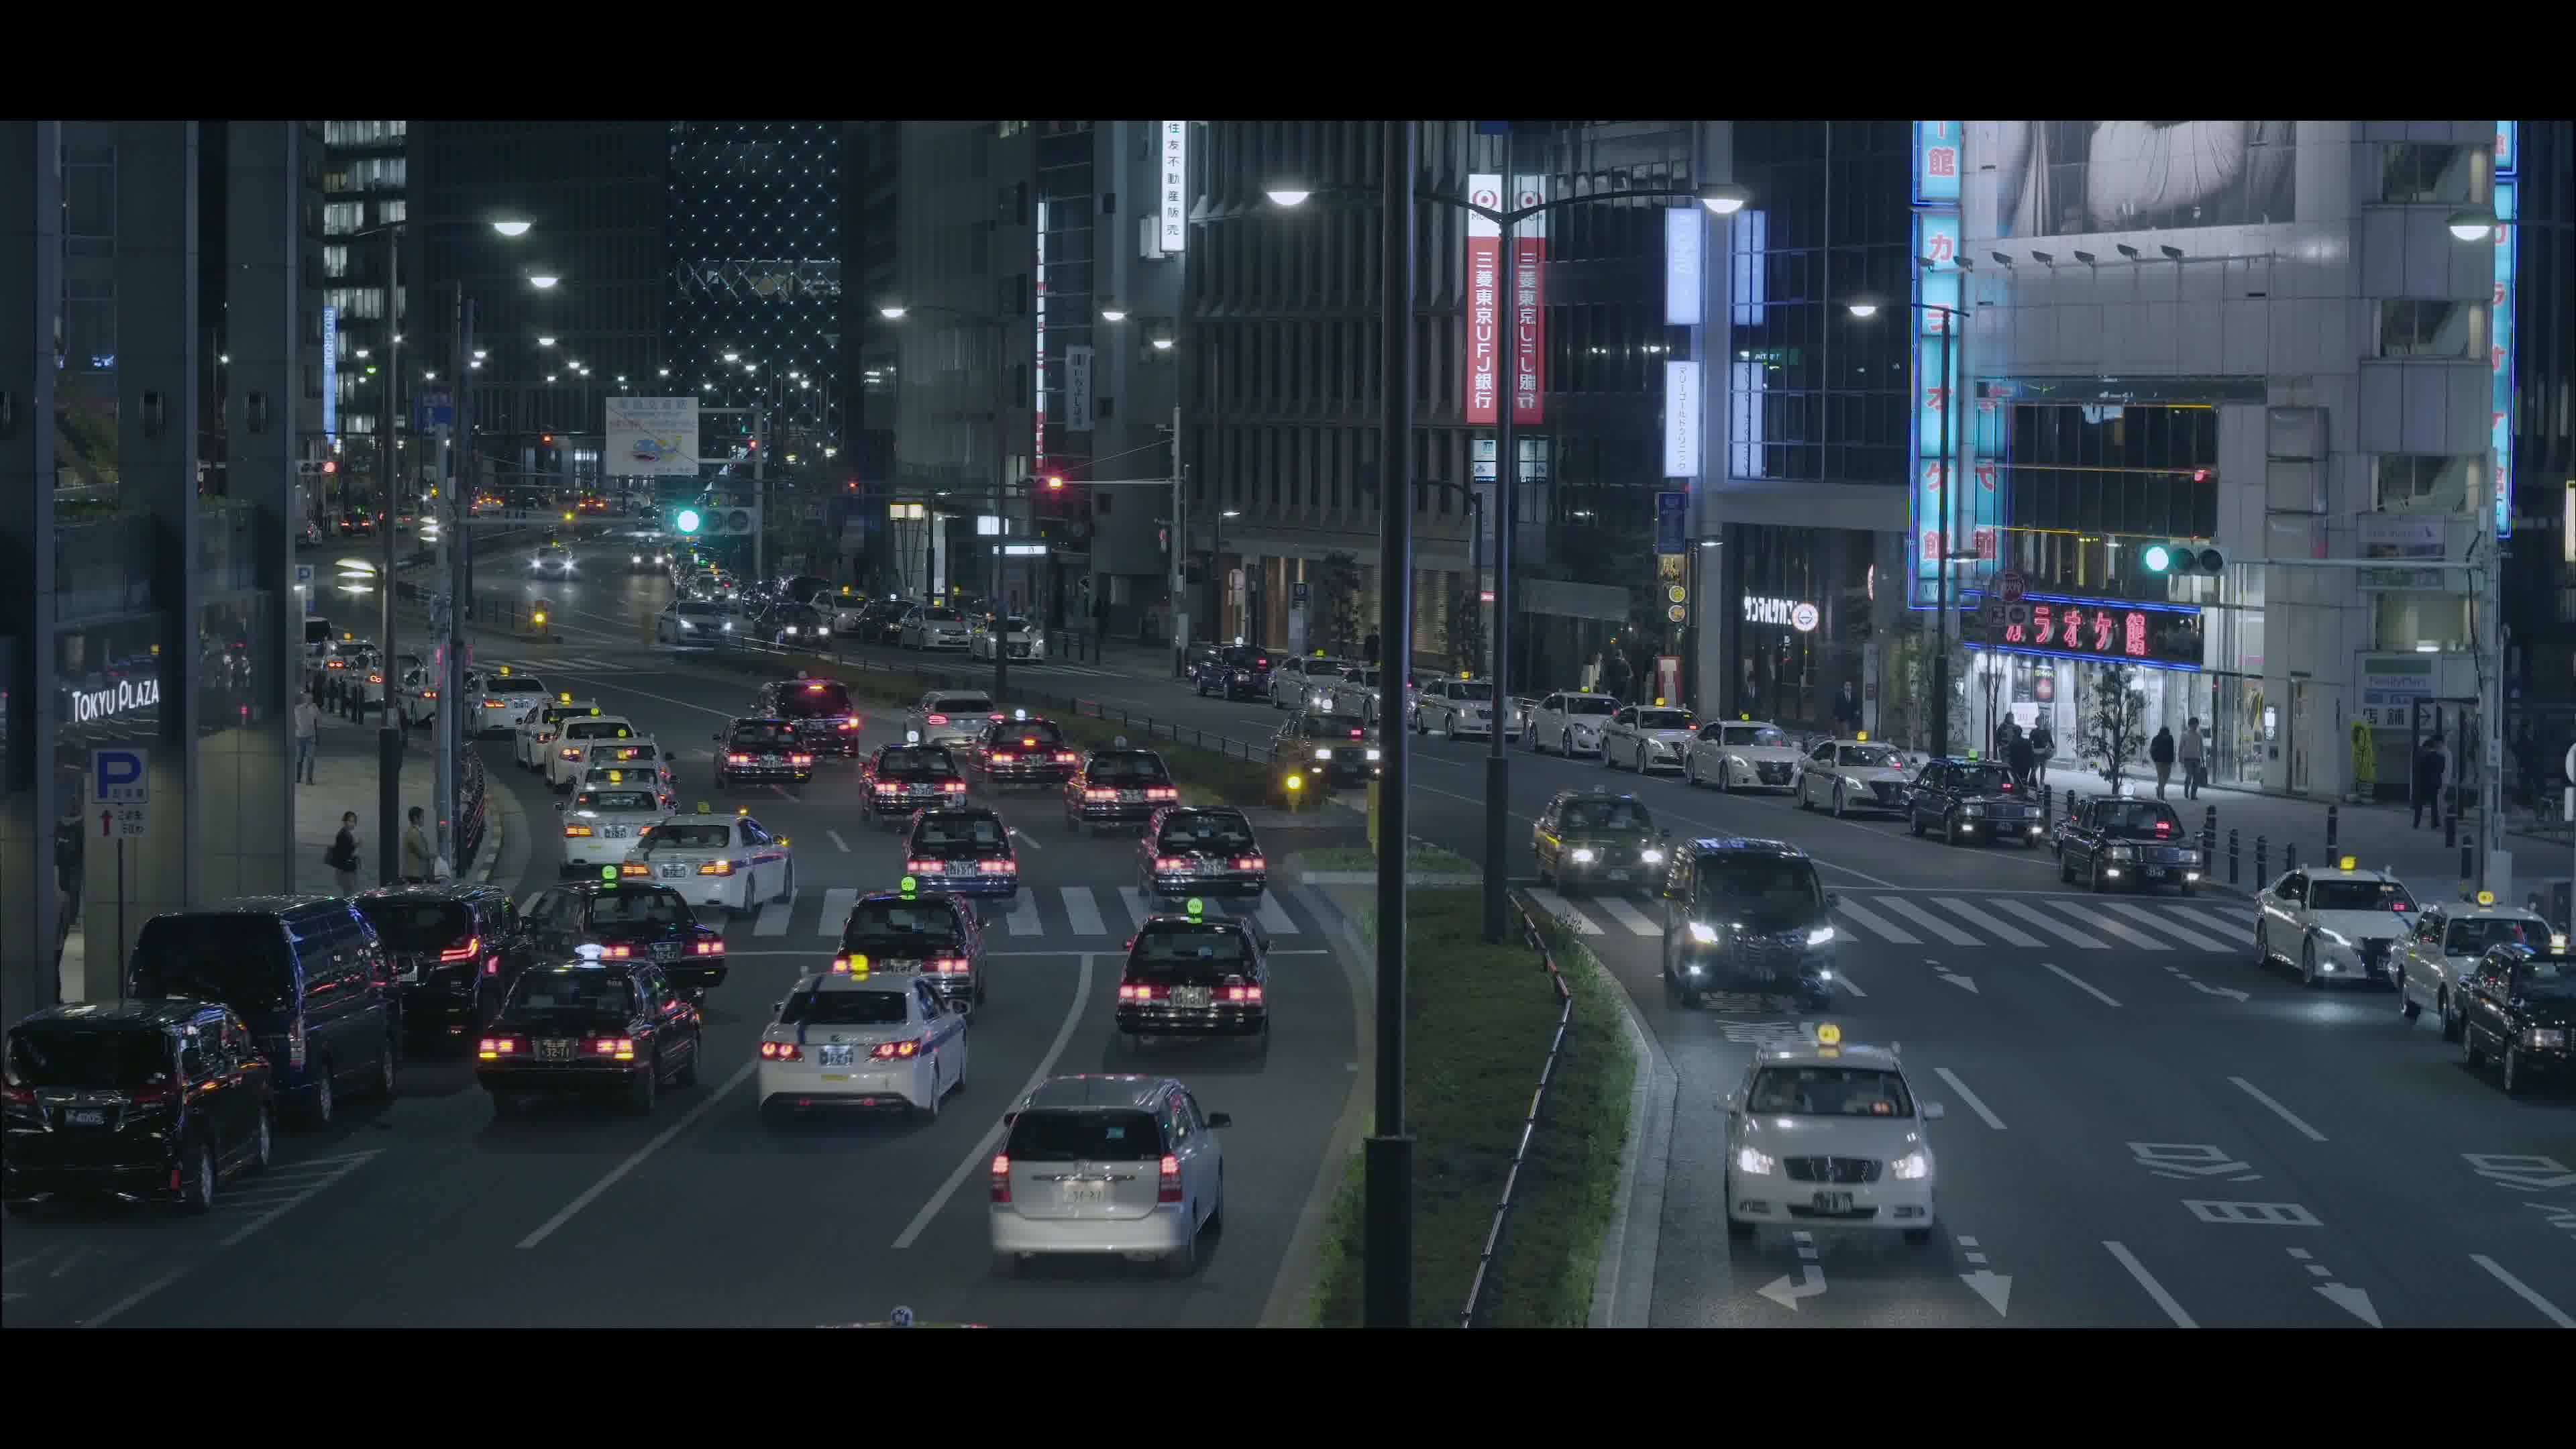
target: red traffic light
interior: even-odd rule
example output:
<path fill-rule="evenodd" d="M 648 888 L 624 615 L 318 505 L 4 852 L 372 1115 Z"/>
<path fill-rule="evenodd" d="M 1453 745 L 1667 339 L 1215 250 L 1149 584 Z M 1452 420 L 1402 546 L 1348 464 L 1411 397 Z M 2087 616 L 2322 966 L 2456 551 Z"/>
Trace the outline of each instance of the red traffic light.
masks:
<path fill-rule="evenodd" d="M 554 441 L 551 433 L 541 435 L 541 442 L 546 445 L 551 445 Z"/>
<path fill-rule="evenodd" d="M 854 492 L 859 490 L 859 484 L 857 479 L 847 480 L 845 485 L 846 491 Z"/>
<path fill-rule="evenodd" d="M 322 472 L 327 475 L 336 474 L 337 468 L 336 460 L 325 460 L 322 467 Z"/>
<path fill-rule="evenodd" d="M 748 450 L 757 450 L 759 444 L 757 438 L 750 438 L 746 440 L 746 446 Z"/>
<path fill-rule="evenodd" d="M 1061 490 L 1064 486 L 1064 479 L 1059 475 L 1052 475 L 1047 478 L 1046 483 L 1049 490 Z"/>

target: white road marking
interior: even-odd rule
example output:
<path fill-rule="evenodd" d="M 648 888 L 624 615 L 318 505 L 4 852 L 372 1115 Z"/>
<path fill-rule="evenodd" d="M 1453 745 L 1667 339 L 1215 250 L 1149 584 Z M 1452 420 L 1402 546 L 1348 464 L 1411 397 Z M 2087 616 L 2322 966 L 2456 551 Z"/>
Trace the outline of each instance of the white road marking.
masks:
<path fill-rule="evenodd" d="M 821 915 L 818 924 L 818 935 L 837 937 L 860 893 L 856 888 L 833 888 L 825 891 L 822 898 Z"/>
<path fill-rule="evenodd" d="M 1039 935 L 1043 929 L 1037 897 L 1033 891 L 1024 893 L 1013 901 L 1012 909 L 1006 914 L 1007 932 L 1011 936 Z"/>
<path fill-rule="evenodd" d="M 1015 832 L 1014 837 L 1015 847 L 1044 850 L 1043 842 L 1034 834 L 1026 832 Z"/>
<path fill-rule="evenodd" d="M 1118 897 L 1128 913 L 1129 921 L 1139 929 L 1154 909 L 1137 887 L 1117 887 Z M 1211 904 L 1203 901 L 1203 906 Z"/>
<path fill-rule="evenodd" d="M 2164 912 L 2182 919 L 2197 929 L 2219 933 L 2223 936 L 2230 937 L 2243 926 L 2226 918 L 2233 913 L 2210 908 L 2166 906 Z M 2227 949 L 2232 953 L 2249 949 L 2245 938 L 2235 938 Z M 2245 913 L 2250 920 L 2251 913 Z"/>
<path fill-rule="evenodd" d="M 189 1271 L 185 1266 L 171 1270 L 89 1318 L 79 1322 L 78 1326 L 84 1328 L 101 1327 L 167 1286 Z"/>
<path fill-rule="evenodd" d="M 1606 934 L 1602 928 L 1555 891 L 1542 888 L 1531 888 L 1528 894 L 1552 915 L 1571 921 L 1578 935 L 1595 936 Z"/>
<path fill-rule="evenodd" d="M 1299 928 L 1277 900 L 1266 893 L 1260 898 L 1255 917 L 1266 931 L 1273 936 L 1299 935 Z"/>
<path fill-rule="evenodd" d="M 2168 943 L 2122 924 L 2100 911 L 2087 906 L 2062 901 L 2055 903 L 2057 908 L 2091 927 L 2118 937 L 2144 950 L 2165 951 L 2172 949 Z"/>
<path fill-rule="evenodd" d="M 2080 948 L 2097 950 L 2106 948 L 2103 942 L 2080 932 L 2019 901 L 2004 899 L 1994 899 L 1993 904 L 1999 911 L 2008 911 L 2015 916 Z"/>
<path fill-rule="evenodd" d="M 2002 921 L 1992 914 L 1980 911 L 1966 902 L 1955 898 L 1934 897 L 1933 902 L 1991 931 L 2011 945 L 2023 947 L 2042 947 L 2045 943 Z"/>
<path fill-rule="evenodd" d="M 989 1160 L 1003 1130 L 998 1118 L 892 1244 L 897 1251 L 909 1248 L 973 1172 L 989 1169 Z M 1093 977 L 1093 953 L 1079 953 L 1080 967 L 1071 1000 L 1056 1036 L 1028 1080 L 1008 1100 L 1017 1101 L 1048 1079 L 1086 1010 Z"/>
<path fill-rule="evenodd" d="M 2120 1242 L 2103 1240 L 2102 1245 L 2126 1270 L 2177 1327 L 2191 1329 L 2199 1327 L 2173 1297 Z"/>
<path fill-rule="evenodd" d="M 379 1154 L 380 1148 L 350 1153 L 344 1157 L 319 1159 L 296 1164 L 280 1172 L 303 1175 L 316 1168 L 330 1168 L 316 1180 L 292 1192 L 268 1210 L 220 1240 L 218 1246 L 229 1249 L 294 1207 L 335 1183 Z"/>
<path fill-rule="evenodd" d="M 851 848 L 836 830 L 827 829 L 825 833 L 842 853 L 849 853 Z"/>
<path fill-rule="evenodd" d="M 2042 967 L 2111 1007 L 2119 1007 L 2121 1003 L 2087 982 L 2052 963 L 2041 962 Z"/>
<path fill-rule="evenodd" d="M 1600 897 L 1593 903 L 1637 936 L 1659 936 L 1662 932 L 1661 926 L 1627 903 L 1614 897 Z"/>
<path fill-rule="evenodd" d="M 2311 1141 L 2321 1143 L 2328 1141 L 2327 1137 L 2308 1124 L 2289 1109 L 2241 1076 L 2230 1076 L 2228 1081 L 2269 1109 Z"/>
<path fill-rule="evenodd" d="M 605 1175 L 517 1245 L 519 1249 L 532 1249 L 540 1244 L 571 1218 L 712 1109 L 735 1088 L 751 1078 L 756 1070 L 756 1062 L 746 1061 L 737 1071 L 703 1100 Z"/>
<path fill-rule="evenodd" d="M 2576 1329 L 2576 1318 L 2572 1318 L 2489 1257 L 2482 1254 L 2470 1254 L 2470 1259 L 2533 1307 L 2560 1329 Z"/>
<path fill-rule="evenodd" d="M 1949 944 L 1971 946 L 1984 944 L 1980 938 L 1967 933 L 1901 896 L 1874 897 L 1874 902 L 1882 908 L 1904 916 L 1931 931 Z"/>
<path fill-rule="evenodd" d="M 2106 903 L 2108 908 L 2214 954 L 2232 955 L 2238 952 L 2239 946 L 2191 930 L 2184 924 L 2170 918 L 2169 914 L 2151 912 L 2131 903 Z"/>
<path fill-rule="evenodd" d="M 1847 992 L 1856 997 L 1866 998 L 1869 994 L 1841 968 L 1836 967 L 1832 978 L 1838 990 Z"/>
<path fill-rule="evenodd" d="M 757 936 L 778 936 L 786 933 L 793 910 L 792 903 L 771 902 L 761 905 L 754 925 L 753 934 Z"/>
<path fill-rule="evenodd" d="M 1946 1067 L 1935 1067 L 1934 1073 L 1951 1087 L 1990 1128 L 2000 1131 L 2005 1130 L 2005 1125 L 1957 1075 Z"/>
<path fill-rule="evenodd" d="M 1060 887 L 1060 892 L 1071 926 L 1071 934 L 1078 936 L 1099 936 L 1109 934 L 1088 888 Z"/>
<path fill-rule="evenodd" d="M 1889 941 L 1901 944 L 1921 944 L 1920 938 L 1878 916 L 1846 897 L 1840 904 L 1834 907 L 1834 911 Z"/>

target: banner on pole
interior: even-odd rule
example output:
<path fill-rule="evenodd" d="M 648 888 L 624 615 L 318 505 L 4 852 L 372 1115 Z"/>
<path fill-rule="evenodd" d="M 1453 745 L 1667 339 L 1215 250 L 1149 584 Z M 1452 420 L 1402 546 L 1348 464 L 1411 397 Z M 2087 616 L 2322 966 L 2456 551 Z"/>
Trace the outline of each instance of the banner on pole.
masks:
<path fill-rule="evenodd" d="M 1543 277 L 1547 237 L 1545 213 L 1527 217 L 1515 230 L 1512 264 L 1511 299 L 1511 330 L 1513 342 L 1512 405 L 1515 424 L 1542 423 L 1545 377 Z M 1536 206 L 1543 202 L 1545 177 L 1532 175 L 1515 178 L 1515 211 Z"/>
<path fill-rule="evenodd" d="M 1466 234 L 1468 303 L 1465 323 L 1467 420 L 1471 425 L 1496 423 L 1501 370 L 1500 355 L 1504 284 L 1500 254 L 1500 228 L 1498 222 L 1470 212 Z M 1478 174 L 1468 177 L 1470 202 L 1496 212 L 1502 209 L 1502 177 L 1498 174 Z"/>

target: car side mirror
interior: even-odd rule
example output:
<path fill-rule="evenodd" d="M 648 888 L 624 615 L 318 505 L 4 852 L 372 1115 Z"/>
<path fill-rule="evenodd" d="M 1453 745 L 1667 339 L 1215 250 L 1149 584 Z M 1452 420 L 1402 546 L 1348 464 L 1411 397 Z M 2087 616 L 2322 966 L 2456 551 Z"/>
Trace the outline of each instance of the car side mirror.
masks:
<path fill-rule="evenodd" d="M 1206 1125 L 1212 1129 L 1221 1129 L 1230 1127 L 1232 1123 L 1231 1113 L 1221 1112 L 1211 1112 L 1206 1114 Z"/>
<path fill-rule="evenodd" d="M 1668 828 L 1664 828 L 1659 831 L 1659 838 L 1667 841 L 1672 838 L 1672 831 Z"/>
<path fill-rule="evenodd" d="M 773 1015 L 783 1013 L 784 1008 L 787 1003 L 785 999 L 781 999 L 773 1003 Z"/>
<path fill-rule="evenodd" d="M 1922 1105 L 1921 1116 L 1925 1121 L 1941 1120 L 1945 1114 L 1945 1109 L 1942 1103 L 1926 1101 Z"/>
<path fill-rule="evenodd" d="M 1002 1125 L 1006 1127 L 1013 1125 L 1020 1114 L 1016 1111 L 1006 1111 L 1001 1118 Z"/>
<path fill-rule="evenodd" d="M 554 802 L 553 808 L 560 814 L 568 811 L 568 802 L 559 800 Z"/>

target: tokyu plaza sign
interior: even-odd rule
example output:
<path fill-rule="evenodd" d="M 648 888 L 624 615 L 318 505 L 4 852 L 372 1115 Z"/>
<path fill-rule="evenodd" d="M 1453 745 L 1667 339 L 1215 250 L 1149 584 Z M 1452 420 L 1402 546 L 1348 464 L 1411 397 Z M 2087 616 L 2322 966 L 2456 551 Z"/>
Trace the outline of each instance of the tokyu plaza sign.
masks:
<path fill-rule="evenodd" d="M 1742 599 L 1743 621 L 1747 623 L 1790 627 L 1802 632 L 1812 632 L 1817 626 L 1820 614 L 1813 603 L 1779 598 L 1745 595 Z"/>

